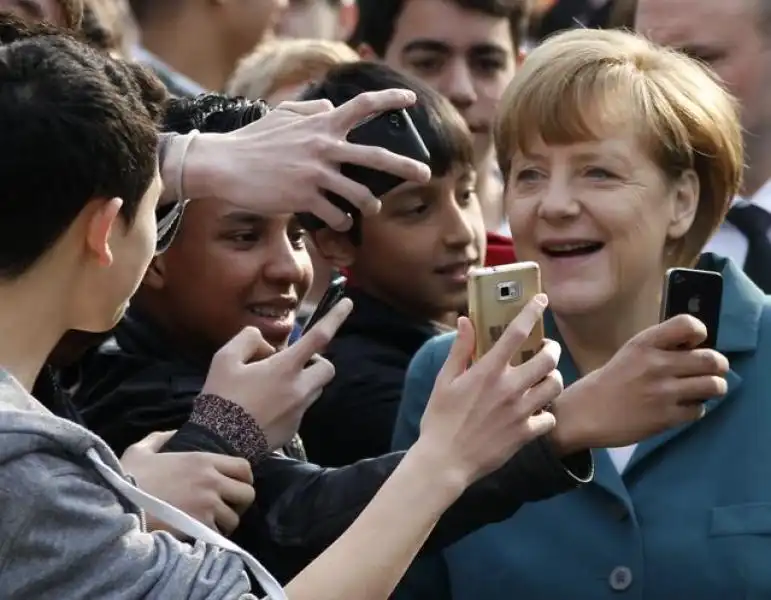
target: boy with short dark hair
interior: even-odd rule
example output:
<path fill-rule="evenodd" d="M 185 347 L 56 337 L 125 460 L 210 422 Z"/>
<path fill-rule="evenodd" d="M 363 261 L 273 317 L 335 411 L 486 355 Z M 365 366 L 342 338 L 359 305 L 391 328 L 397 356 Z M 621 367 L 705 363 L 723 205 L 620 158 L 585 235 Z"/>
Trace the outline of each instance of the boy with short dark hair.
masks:
<path fill-rule="evenodd" d="M 306 97 L 324 97 L 339 105 L 361 91 L 391 88 L 412 88 L 420 100 L 408 111 L 431 156 L 432 179 L 426 185 L 404 184 L 382 197 L 382 210 L 375 216 L 356 220 L 352 233 L 338 233 L 326 228 L 313 233 L 318 250 L 336 267 L 345 269 L 351 280 L 347 293 L 354 300 L 354 310 L 329 346 L 327 356 L 336 366 L 336 376 L 305 416 L 301 432 L 310 459 L 325 466 L 339 466 L 388 452 L 405 372 L 413 354 L 433 335 L 454 324 L 458 314 L 466 309 L 466 275 L 471 266 L 483 263 L 485 251 L 484 223 L 475 190 L 476 178 L 472 138 L 463 120 L 447 100 L 431 88 L 380 63 L 345 64 L 331 71 Z"/>

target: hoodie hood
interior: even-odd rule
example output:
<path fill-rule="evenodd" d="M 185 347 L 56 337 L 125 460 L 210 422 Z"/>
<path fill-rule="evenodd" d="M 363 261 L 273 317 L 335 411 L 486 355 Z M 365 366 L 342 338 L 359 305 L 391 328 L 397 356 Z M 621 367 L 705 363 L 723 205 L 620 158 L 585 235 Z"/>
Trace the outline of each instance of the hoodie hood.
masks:
<path fill-rule="evenodd" d="M 84 428 L 70 421 L 57 417 L 27 392 L 19 382 L 8 372 L 0 369 L 0 434 L 4 442 L 0 445 L 0 466 L 16 459 L 23 455 L 33 453 L 67 454 L 77 457 L 83 457 L 90 448 L 95 448 L 105 463 L 118 472 L 122 473 L 118 459 L 102 440 Z"/>

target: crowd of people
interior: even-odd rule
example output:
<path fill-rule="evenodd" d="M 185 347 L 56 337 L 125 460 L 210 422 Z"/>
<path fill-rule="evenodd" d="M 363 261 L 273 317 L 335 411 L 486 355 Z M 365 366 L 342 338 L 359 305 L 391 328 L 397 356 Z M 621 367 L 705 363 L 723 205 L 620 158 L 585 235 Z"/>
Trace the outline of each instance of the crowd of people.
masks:
<path fill-rule="evenodd" d="M 766 403 L 771 370 L 771 10 L 759 0 L 209 0 L 0 0 L 0 576 L 0 598 L 386 600 L 567 599 L 718 600 L 771 598 L 771 575 L 764 558 L 771 549 L 771 404 Z M 537 262 L 543 285 L 486 354 L 478 356 L 467 304 L 472 268 Z M 696 268 L 722 275 L 718 343 L 707 346 L 708 325 L 690 315 L 661 318 L 663 281 L 671 268 Z M 405 109 L 428 152 L 423 162 L 348 137 L 362 122 Z M 363 167 L 403 182 L 379 197 L 341 165 Z M 310 329 L 303 329 L 333 280 L 346 277 L 345 296 Z M 511 359 L 541 322 L 547 337 L 534 357 L 519 365 Z"/>

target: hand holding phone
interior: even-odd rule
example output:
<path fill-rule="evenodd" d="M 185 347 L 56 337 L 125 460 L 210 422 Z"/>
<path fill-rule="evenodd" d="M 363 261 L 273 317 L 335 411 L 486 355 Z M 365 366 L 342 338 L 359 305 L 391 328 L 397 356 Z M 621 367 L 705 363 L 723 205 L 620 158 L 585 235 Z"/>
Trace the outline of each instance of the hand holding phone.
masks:
<path fill-rule="evenodd" d="M 469 315 L 476 332 L 476 345 L 474 361 L 478 360 L 492 348 L 508 326 L 531 300 L 542 291 L 540 269 L 536 262 L 521 262 L 513 264 L 475 269 L 470 272 L 468 281 Z M 543 347 L 544 335 L 543 319 L 539 319 L 525 342 L 520 346 L 512 357 L 511 364 L 515 366 L 525 362 L 534 356 Z"/>
<path fill-rule="evenodd" d="M 349 133 L 347 140 L 353 144 L 384 148 L 390 152 L 428 164 L 430 159 L 430 155 L 407 110 L 401 109 L 384 112 L 359 124 Z M 340 168 L 342 175 L 368 188 L 374 197 L 380 198 L 404 182 L 403 178 L 385 172 L 354 164 L 342 164 Z M 349 202 L 337 194 L 326 192 L 327 199 L 334 205 L 356 219 L 359 215 L 358 210 Z M 298 218 L 303 227 L 311 232 L 327 226 L 322 220 L 310 213 L 300 213 Z"/>

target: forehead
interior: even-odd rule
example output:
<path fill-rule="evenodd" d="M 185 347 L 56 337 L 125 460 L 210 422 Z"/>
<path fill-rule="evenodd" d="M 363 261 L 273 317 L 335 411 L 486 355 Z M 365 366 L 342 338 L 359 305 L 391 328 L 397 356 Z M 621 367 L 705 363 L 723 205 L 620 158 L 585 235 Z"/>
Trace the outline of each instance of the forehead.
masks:
<path fill-rule="evenodd" d="M 635 29 L 653 41 L 662 45 L 678 48 L 715 44 L 728 39 L 754 25 L 756 17 L 756 3 L 764 0 L 638 0 L 635 18 Z"/>
<path fill-rule="evenodd" d="M 462 8 L 450 0 L 405 0 L 402 11 L 394 25 L 394 30 L 390 46 L 398 50 L 416 39 L 439 41 L 453 48 L 464 50 L 480 44 L 495 44 L 513 51 L 513 43 L 508 19 Z"/>

